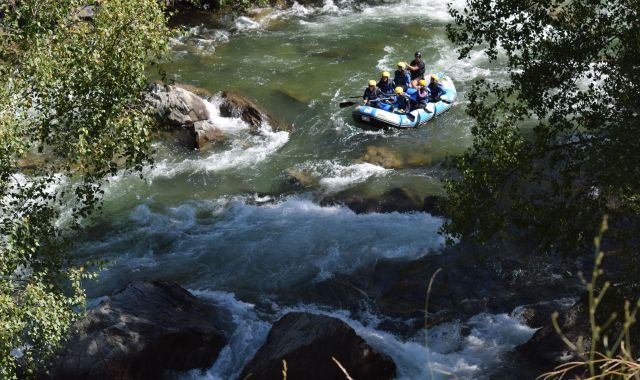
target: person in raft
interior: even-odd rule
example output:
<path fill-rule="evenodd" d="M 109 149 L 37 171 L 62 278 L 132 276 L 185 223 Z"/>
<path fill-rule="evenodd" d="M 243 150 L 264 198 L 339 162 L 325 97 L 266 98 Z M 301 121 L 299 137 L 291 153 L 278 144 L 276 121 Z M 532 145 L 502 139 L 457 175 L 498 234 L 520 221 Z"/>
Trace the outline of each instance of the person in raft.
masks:
<path fill-rule="evenodd" d="M 414 59 L 407 67 L 411 74 L 411 87 L 417 87 L 419 79 L 424 79 L 425 69 L 425 65 L 422 60 L 421 51 L 416 51 L 414 55 Z"/>
<path fill-rule="evenodd" d="M 409 97 L 404 91 L 402 87 L 399 86 L 394 89 L 395 95 L 395 100 L 393 105 L 396 113 L 408 113 L 410 110 L 411 102 Z"/>
<path fill-rule="evenodd" d="M 378 81 L 377 86 L 382 92 L 385 96 L 389 96 L 393 95 L 394 89 L 396 87 L 394 83 L 390 78 L 390 73 L 386 71 L 385 71 L 381 73 L 381 79 Z"/>
<path fill-rule="evenodd" d="M 376 85 L 376 80 L 368 80 L 368 86 L 365 90 L 363 96 L 364 105 L 368 105 L 372 107 L 378 107 L 378 99 L 383 96 L 382 92 Z"/>
<path fill-rule="evenodd" d="M 394 73 L 394 77 L 393 81 L 396 86 L 401 86 L 405 91 L 409 86 L 411 81 L 409 72 L 406 69 L 406 64 L 403 62 L 398 62 L 397 69 Z"/>
<path fill-rule="evenodd" d="M 416 101 L 415 108 L 422 108 L 426 107 L 430 95 L 426 80 L 421 78 L 418 82 L 417 90 L 416 95 Z"/>
<path fill-rule="evenodd" d="M 431 74 L 429 84 L 427 88 L 429 92 L 429 102 L 435 102 L 439 101 L 441 96 L 444 92 L 444 88 L 440 82 L 440 78 L 435 74 Z"/>

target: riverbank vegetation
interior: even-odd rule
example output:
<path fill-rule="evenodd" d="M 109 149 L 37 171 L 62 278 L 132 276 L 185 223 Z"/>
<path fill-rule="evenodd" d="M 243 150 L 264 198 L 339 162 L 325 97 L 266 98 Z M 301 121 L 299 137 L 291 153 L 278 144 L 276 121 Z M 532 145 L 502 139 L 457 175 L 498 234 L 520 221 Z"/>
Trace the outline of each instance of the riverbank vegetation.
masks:
<path fill-rule="evenodd" d="M 604 214 L 610 215 L 611 233 L 618 243 L 628 242 L 639 232 L 640 192 L 640 166 L 636 165 L 640 142 L 637 133 L 640 120 L 640 102 L 636 94 L 640 85 L 640 59 L 636 53 L 640 44 L 640 10 L 635 2 L 624 0 L 605 2 L 577 1 L 562 2 L 501 0 L 487 5 L 483 2 L 470 2 L 465 13 L 451 9 L 456 23 L 448 28 L 450 39 L 459 46 L 461 58 L 467 57 L 473 49 L 482 49 L 490 59 L 506 59 L 511 81 L 507 84 L 498 84 L 480 80 L 470 92 L 468 113 L 475 119 L 473 148 L 452 162 L 460 175 L 448 182 L 450 220 L 443 230 L 452 236 L 484 240 L 497 235 L 505 236 L 520 233 L 537 242 L 542 250 L 568 253 L 588 247 Z"/>
<path fill-rule="evenodd" d="M 145 69 L 162 54 L 167 44 L 166 17 L 162 6 L 155 0 L 126 1 L 122 0 L 97 1 L 95 14 L 87 14 L 84 2 L 73 0 L 1 2 L 0 6 L 0 237 L 0 379 L 33 377 L 36 367 L 53 353 L 59 341 L 66 337 L 69 324 L 84 306 L 84 290 L 80 281 L 87 276 L 84 266 L 69 262 L 62 249 L 70 231 L 77 229 L 81 221 L 100 205 L 102 180 L 120 170 L 137 171 L 150 160 L 149 128 L 150 121 L 141 108 L 141 91 L 147 84 Z M 29 168 L 29 177 L 22 175 L 25 168 Z"/>
<path fill-rule="evenodd" d="M 631 345 L 638 339 L 632 333 L 638 305 L 638 233 L 640 229 L 640 171 L 637 154 L 639 148 L 640 102 L 636 95 L 640 86 L 640 59 L 637 54 L 640 43 L 640 8 L 635 2 L 624 0 L 604 2 L 580 1 L 528 1 L 503 0 L 492 2 L 469 2 L 464 11 L 450 9 L 456 23 L 448 27 L 449 38 L 458 45 L 461 59 L 480 48 L 492 60 L 504 60 L 508 66 L 511 81 L 505 85 L 479 80 L 470 92 L 468 114 L 475 119 L 473 147 L 463 155 L 452 160 L 456 175 L 447 182 L 449 220 L 442 229 L 451 237 L 481 241 L 522 237 L 535 244 L 542 254 L 585 255 L 601 220 L 608 217 L 610 228 L 606 235 L 596 239 L 597 254 L 594 272 L 585 278 L 588 302 L 583 309 L 589 322 L 578 341 L 565 338 L 556 321 L 557 332 L 580 359 L 546 374 L 546 378 L 581 375 L 591 378 L 638 378 L 638 364 Z M 607 260 L 616 262 L 603 271 L 603 251 L 607 251 Z M 617 289 L 616 305 L 611 306 L 613 283 Z"/>

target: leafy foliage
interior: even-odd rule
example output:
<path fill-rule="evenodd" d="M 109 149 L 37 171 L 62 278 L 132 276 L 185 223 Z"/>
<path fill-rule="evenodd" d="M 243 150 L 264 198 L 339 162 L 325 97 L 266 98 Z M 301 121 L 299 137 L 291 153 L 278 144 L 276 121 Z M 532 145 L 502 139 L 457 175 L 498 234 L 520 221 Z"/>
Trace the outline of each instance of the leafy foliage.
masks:
<path fill-rule="evenodd" d="M 461 176 L 448 181 L 450 221 L 443 228 L 451 236 L 485 240 L 512 227 L 539 241 L 542 248 L 570 252 L 584 245 L 585 238 L 597 232 L 585 226 L 596 226 L 604 214 L 610 214 L 613 230 L 638 232 L 637 219 L 640 209 L 639 121 L 640 59 L 640 3 L 634 0 L 468 0 L 464 10 L 449 9 L 456 23 L 448 26 L 449 38 L 460 47 L 460 58 L 467 57 L 473 49 L 481 49 L 493 60 L 506 58 L 511 82 L 506 84 L 479 80 L 470 91 L 468 112 L 477 121 L 472 130 L 474 145 L 468 152 L 453 161 Z"/>
<path fill-rule="evenodd" d="M 0 378 L 33 377 L 36 366 L 52 354 L 84 303 L 85 296 L 81 284 L 82 279 L 89 277 L 83 266 L 71 262 L 63 253 L 65 238 L 100 204 L 102 179 L 121 170 L 140 170 L 150 157 L 149 132 L 150 120 L 141 109 L 141 93 L 147 82 L 144 69 L 163 53 L 167 43 L 166 19 L 160 4 L 157 0 L 100 0 L 93 2 L 94 16 L 88 18 L 80 12 L 85 2 L 75 0 L 23 0 L 0 2 Z"/>

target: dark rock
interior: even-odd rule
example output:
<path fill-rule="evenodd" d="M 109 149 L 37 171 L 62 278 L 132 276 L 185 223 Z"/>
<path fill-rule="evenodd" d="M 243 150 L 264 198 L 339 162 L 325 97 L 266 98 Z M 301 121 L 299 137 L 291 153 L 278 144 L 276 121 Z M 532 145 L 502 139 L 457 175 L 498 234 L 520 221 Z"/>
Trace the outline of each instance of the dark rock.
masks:
<path fill-rule="evenodd" d="M 393 188 L 383 194 L 380 204 L 380 212 L 386 213 L 391 212 L 403 212 L 420 211 L 423 207 L 422 199 L 416 194 L 405 188 Z"/>
<path fill-rule="evenodd" d="M 351 311 L 355 316 L 362 309 L 367 309 L 377 314 L 404 321 L 385 328 L 400 334 L 410 336 L 424 326 L 424 308 L 429 278 L 439 268 L 443 269 L 435 279 L 430 295 L 429 310 L 429 326 L 458 319 L 463 321 L 479 313 L 510 313 L 518 306 L 535 304 L 550 300 L 575 297 L 582 291 L 582 284 L 576 273 L 580 270 L 584 271 L 591 266 L 590 260 L 574 259 L 568 262 L 536 253 L 524 246 L 513 243 L 496 243 L 481 245 L 462 243 L 446 248 L 440 253 L 432 253 L 413 261 L 380 260 L 373 266 L 361 269 L 351 274 L 336 274 L 333 278 L 317 283 L 292 288 L 286 296 L 286 300 L 326 305 Z"/>
<path fill-rule="evenodd" d="M 406 188 L 393 188 L 383 193 L 379 198 L 363 197 L 353 196 L 343 200 L 338 199 L 324 200 L 323 203 L 342 203 L 356 213 L 367 213 L 414 212 L 423 210 L 423 203 L 421 197 Z"/>
<path fill-rule="evenodd" d="M 288 181 L 290 185 L 297 189 L 311 188 L 317 186 L 319 182 L 318 178 L 307 172 L 295 169 L 291 169 L 287 170 Z"/>
<path fill-rule="evenodd" d="M 226 336 L 214 325 L 216 315 L 213 309 L 174 282 L 132 282 L 124 289 L 88 312 L 87 316 L 77 323 L 74 328 L 75 332 L 52 369 L 53 379 L 161 379 L 165 370 L 186 370 L 211 366 L 226 343 Z"/>
<path fill-rule="evenodd" d="M 577 345 L 578 340 L 582 339 L 582 351 L 576 352 L 570 349 L 560 337 L 550 321 L 542 328 L 536 332 L 530 340 L 516 348 L 517 350 L 529 360 L 550 370 L 557 365 L 570 361 L 583 359 L 591 346 L 591 329 L 589 319 L 589 308 L 588 297 L 585 293 L 571 308 L 559 314 L 558 325 L 563 334 L 572 344 Z M 640 291 L 636 288 L 630 287 L 612 287 L 608 291 L 596 310 L 595 318 L 598 326 L 602 326 L 613 313 L 617 313 L 618 319 L 603 333 L 609 336 L 610 343 L 614 341 L 622 331 L 622 324 L 624 320 L 624 306 L 625 300 L 637 300 L 640 295 Z M 631 347 L 637 347 L 640 342 L 640 327 L 636 324 L 630 329 Z M 603 347 L 597 347 L 597 351 L 604 352 Z"/>
<path fill-rule="evenodd" d="M 423 203 L 423 211 L 424 211 L 434 216 L 444 216 L 443 204 L 445 200 L 443 197 L 432 195 L 425 197 Z"/>
<path fill-rule="evenodd" d="M 190 126 L 199 121 L 209 120 L 210 115 L 204 100 L 188 90 L 172 85 L 165 86 L 160 84 L 153 84 L 149 90 L 145 95 L 146 102 L 158 119 L 160 124 L 179 127 Z"/>
<path fill-rule="evenodd" d="M 574 303 L 575 299 L 571 298 L 566 299 L 548 301 L 542 301 L 535 304 L 525 305 L 518 307 L 514 312 L 515 316 L 525 324 L 532 328 L 540 328 L 551 322 L 551 315 L 555 312 L 563 312 L 569 309 Z"/>
<path fill-rule="evenodd" d="M 220 106 L 221 117 L 238 117 L 250 125 L 254 131 L 260 128 L 261 125 L 266 122 L 271 126 L 273 130 L 288 130 L 287 126 L 271 116 L 263 109 L 250 99 L 235 92 L 230 91 L 226 91 L 222 93 L 223 102 Z"/>
<path fill-rule="evenodd" d="M 344 380 L 345 376 L 331 358 L 335 357 L 353 378 L 370 380 L 389 379 L 394 376 L 396 367 L 394 363 L 389 357 L 374 350 L 346 324 L 338 319 L 326 316 L 307 313 L 289 313 L 274 324 L 265 343 L 259 350 L 251 361 L 244 369 L 240 379 L 248 378 L 257 380 L 268 379 L 282 379 L 283 358 L 287 363 L 287 378 L 311 380 Z"/>

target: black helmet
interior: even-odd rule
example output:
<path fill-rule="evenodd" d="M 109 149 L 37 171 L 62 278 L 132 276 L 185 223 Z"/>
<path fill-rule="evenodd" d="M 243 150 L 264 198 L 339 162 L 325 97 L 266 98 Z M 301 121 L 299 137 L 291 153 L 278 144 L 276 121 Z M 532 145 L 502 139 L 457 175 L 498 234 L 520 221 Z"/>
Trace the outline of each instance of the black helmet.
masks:
<path fill-rule="evenodd" d="M 419 58 L 421 58 L 421 52 L 419 51 L 417 51 L 414 53 L 414 57 Z"/>

